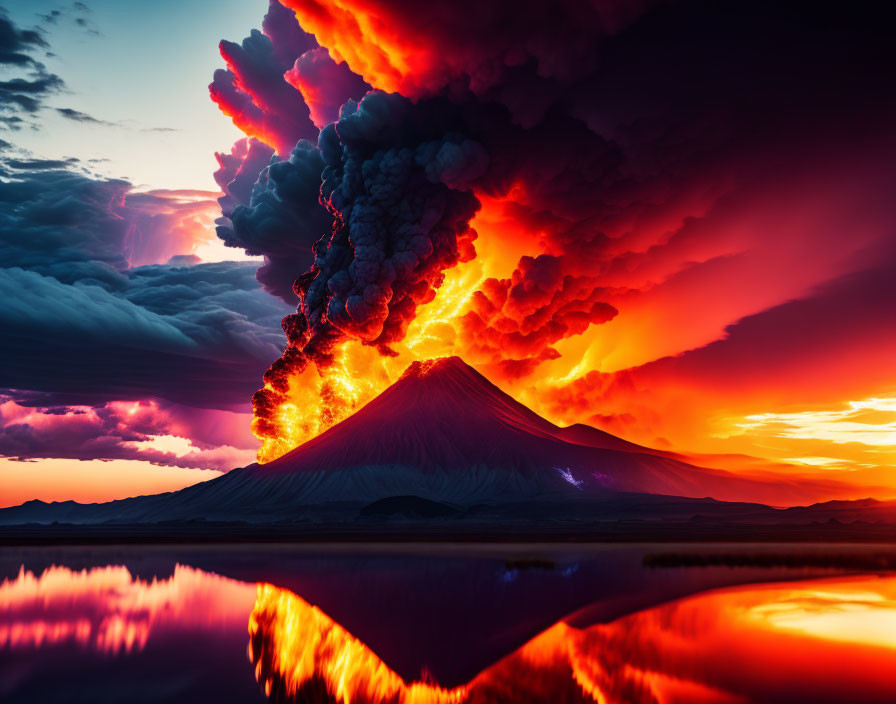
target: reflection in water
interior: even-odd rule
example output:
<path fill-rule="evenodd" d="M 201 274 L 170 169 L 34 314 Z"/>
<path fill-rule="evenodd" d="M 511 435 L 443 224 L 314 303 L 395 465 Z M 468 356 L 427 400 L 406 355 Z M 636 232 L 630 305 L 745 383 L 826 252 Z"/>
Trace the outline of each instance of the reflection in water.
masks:
<path fill-rule="evenodd" d="M 266 584 L 259 585 L 257 600 L 249 622 L 250 655 L 256 667 L 256 676 L 274 701 L 419 704 L 454 702 L 640 702 L 658 704 L 713 702 L 896 702 L 896 578 L 846 578 L 719 590 L 639 612 L 613 622 L 580 629 L 559 622 L 464 685 L 448 690 L 426 681 L 406 682 L 377 657 L 369 648 L 325 614 L 291 592 Z"/>
<path fill-rule="evenodd" d="M 39 576 L 22 568 L 16 578 L 0 583 L 0 647 L 19 649 L 71 644 L 109 654 L 126 653 L 143 650 L 154 629 L 173 625 L 180 629 L 188 628 L 221 630 L 244 624 L 246 611 L 251 607 L 251 585 L 177 564 L 169 579 L 146 581 L 134 578 L 125 566 L 108 566 L 79 571 L 57 566 L 47 569 Z"/>
<path fill-rule="evenodd" d="M 120 701 L 139 691 L 145 701 L 252 702 L 266 694 L 274 701 L 411 704 L 575 702 L 677 704 L 756 702 L 896 702 L 896 577 L 842 577 L 719 589 L 642 610 L 607 623 L 558 622 L 471 678 L 441 682 L 429 673 L 408 680 L 397 667 L 322 610 L 291 591 L 265 583 L 240 582 L 179 564 L 167 578 L 137 579 L 124 565 L 78 570 L 55 566 L 37 573 L 23 569 L 0 585 L 0 700 L 14 702 L 57 701 L 63 685 L 70 701 Z M 457 660 L 495 634 L 481 626 L 467 642 L 453 640 L 434 622 L 420 623 L 419 613 L 394 609 L 381 615 L 388 628 L 377 636 L 393 654 L 416 650 L 422 637 L 443 637 Z M 346 577 L 341 573 L 329 584 L 336 586 Z M 518 621 L 527 617 L 524 601 Z"/>
<path fill-rule="evenodd" d="M 293 696 L 300 700 L 314 701 L 328 693 L 338 702 L 426 702 L 441 703 L 463 701 L 464 689 L 447 690 L 425 683 L 407 684 L 365 645 L 320 610 L 291 592 L 268 584 L 259 584 L 257 600 L 249 620 L 250 647 L 249 654 L 255 665 L 256 676 L 268 696 Z"/>
<path fill-rule="evenodd" d="M 861 591 L 858 585 L 843 585 L 831 584 L 820 590 L 798 590 L 785 600 L 762 604 L 751 609 L 751 616 L 766 620 L 777 628 L 844 642 L 896 648 L 896 601 L 892 592 L 884 593 L 880 591 Z"/>

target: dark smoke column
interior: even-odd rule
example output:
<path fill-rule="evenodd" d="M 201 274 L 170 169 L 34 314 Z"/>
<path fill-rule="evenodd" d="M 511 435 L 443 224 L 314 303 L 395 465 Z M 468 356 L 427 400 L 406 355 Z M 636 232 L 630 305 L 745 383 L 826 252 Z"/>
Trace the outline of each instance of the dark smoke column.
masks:
<path fill-rule="evenodd" d="M 318 145 L 323 164 L 320 200 L 334 219 L 332 232 L 315 243 L 312 269 L 297 279 L 293 288 L 301 301 L 297 313 L 283 320 L 289 344 L 282 358 L 273 364 L 265 376 L 266 387 L 255 394 L 255 433 L 264 438 L 281 433 L 274 415 L 288 392 L 290 377 L 301 372 L 311 361 L 321 370 L 332 364 L 333 347 L 350 338 L 375 347 L 382 354 L 391 354 L 390 344 L 402 340 L 418 306 L 430 302 L 444 279 L 444 271 L 476 256 L 473 244 L 477 233 L 468 224 L 480 206 L 469 185 L 483 174 L 488 164 L 487 152 L 479 143 L 449 129 L 431 115 L 431 106 L 418 106 L 402 96 L 373 91 L 356 104 L 350 102 L 343 106 L 339 121 L 322 129 Z"/>
<path fill-rule="evenodd" d="M 350 99 L 360 99 L 370 87 L 343 63 L 336 63 L 298 23 L 293 12 L 274 0 L 270 0 L 262 31 L 254 30 L 240 43 L 221 41 L 219 50 L 228 68 L 217 70 L 209 87 L 211 99 L 249 138 L 237 142 L 229 153 L 215 154 L 220 167 L 214 178 L 225 193 L 221 199 L 222 213 L 216 233 L 226 246 L 244 249 L 248 255 L 264 256 L 265 261 L 256 276 L 267 291 L 293 305 L 297 302 L 291 286 L 297 274 L 307 270 L 313 260 L 311 245 L 331 228 L 331 219 L 318 202 L 322 163 L 315 147 L 301 140 L 317 143 L 319 127 L 336 119 L 338 106 Z"/>

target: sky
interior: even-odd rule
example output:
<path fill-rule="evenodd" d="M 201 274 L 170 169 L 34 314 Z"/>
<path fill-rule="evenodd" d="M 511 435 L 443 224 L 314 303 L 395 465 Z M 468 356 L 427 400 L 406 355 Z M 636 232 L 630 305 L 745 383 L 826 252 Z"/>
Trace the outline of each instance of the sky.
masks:
<path fill-rule="evenodd" d="M 818 499 L 896 496 L 896 329 L 893 92 L 886 89 L 896 57 L 886 35 L 890 10 L 834 9 L 797 1 L 722 8 L 705 0 L 546 4 L 433 2 L 413 9 L 401 0 L 173 2 L 6 2 L 0 17 L 0 290 L 8 304 L 0 314 L 0 505 L 36 498 L 98 500 L 176 488 L 254 461 L 269 461 L 341 420 L 387 387 L 414 360 L 457 354 L 509 393 L 557 424 L 587 423 L 640 444 L 683 452 L 699 464 L 746 473 L 779 472 L 828 486 Z"/>
<path fill-rule="evenodd" d="M 41 58 L 49 70 L 63 77 L 68 89 L 47 102 L 53 108 L 70 108 L 120 127 L 68 120 L 49 111 L 41 115 L 39 131 L 23 130 L 16 136 L 15 143 L 44 158 L 56 159 L 71 156 L 108 160 L 96 166 L 100 174 L 127 179 L 136 186 L 150 188 L 217 190 L 211 174 L 216 166 L 213 153 L 243 135 L 227 120 L 222 118 L 208 98 L 207 86 L 221 62 L 217 47 L 221 38 L 241 39 L 264 16 L 264 3 L 224 0 L 210 13 L 207 2 L 164 0 L 152 3 L 109 0 L 92 0 L 88 10 L 79 10 L 70 2 L 35 0 L 6 0 L 2 3 L 17 26 L 28 28 L 39 24 L 54 56 Z M 40 17 L 58 9 L 61 14 L 53 24 Z M 83 28 L 76 20 L 85 19 Z"/>

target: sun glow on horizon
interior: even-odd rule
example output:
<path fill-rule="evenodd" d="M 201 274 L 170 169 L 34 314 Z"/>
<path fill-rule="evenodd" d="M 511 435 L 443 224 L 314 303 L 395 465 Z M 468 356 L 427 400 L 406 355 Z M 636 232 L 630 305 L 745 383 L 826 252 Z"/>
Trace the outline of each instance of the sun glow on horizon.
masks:
<path fill-rule="evenodd" d="M 780 459 L 826 469 L 855 470 L 865 467 L 896 467 L 896 396 L 877 396 L 826 408 L 802 411 L 770 412 L 750 415 L 732 424 L 735 429 L 729 437 L 748 437 L 757 439 L 779 453 Z"/>

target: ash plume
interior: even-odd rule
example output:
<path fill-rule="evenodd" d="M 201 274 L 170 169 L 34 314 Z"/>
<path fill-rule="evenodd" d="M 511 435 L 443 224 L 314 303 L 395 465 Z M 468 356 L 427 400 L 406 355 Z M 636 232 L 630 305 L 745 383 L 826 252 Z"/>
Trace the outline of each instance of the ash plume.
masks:
<path fill-rule="evenodd" d="M 209 88 L 212 99 L 248 137 L 237 141 L 229 151 L 215 154 L 219 167 L 213 176 L 225 194 L 219 199 L 222 215 L 217 228 L 218 236 L 227 246 L 244 249 L 247 254 L 264 256 L 265 264 L 258 270 L 258 280 L 267 291 L 293 305 L 298 300 L 291 287 L 297 275 L 307 270 L 313 261 L 312 244 L 331 228 L 331 218 L 318 202 L 321 170 L 320 157 L 301 146 L 302 139 L 316 144 L 321 120 L 333 121 L 337 108 L 347 100 L 360 98 L 370 87 L 343 64 L 336 64 L 299 25 L 293 13 L 275 0 L 271 0 L 260 32 L 255 30 L 240 44 L 223 40 L 219 48 L 228 68 L 217 70 Z"/>
<path fill-rule="evenodd" d="M 854 212 L 883 213 L 878 193 L 884 154 L 894 153 L 889 124 L 896 111 L 892 95 L 879 90 L 895 61 L 878 28 L 890 22 L 889 12 L 840 11 L 805 2 L 755 3 L 726 9 L 705 0 L 676 4 L 654 2 L 460 3 L 438 0 L 420 7 L 401 0 L 348 0 L 336 7 L 305 0 L 282 0 L 319 44 L 294 59 L 287 73 L 317 126 L 334 116 L 339 97 L 306 88 L 305 80 L 349 70 L 356 88 L 374 88 L 357 105 L 351 101 L 317 139 L 322 166 L 319 200 L 333 221 L 314 246 L 309 269 L 294 268 L 299 309 L 284 321 L 289 347 L 265 377 L 268 386 L 255 400 L 261 416 L 276 408 L 290 378 L 313 362 L 321 369 L 332 363 L 334 346 L 353 339 L 391 355 L 450 270 L 479 253 L 483 273 L 459 313 L 451 319 L 450 351 L 514 384 L 542 373 L 574 382 L 583 351 L 592 367 L 613 353 L 617 369 L 697 348 L 725 336 L 726 327 L 842 275 L 868 266 L 863 252 L 880 251 L 877 225 L 869 225 L 854 248 L 823 225 Z M 313 213 L 310 183 L 286 203 L 264 174 L 256 187 L 265 222 L 291 223 L 298 213 Z M 250 204 L 231 240 L 262 241 Z M 844 191 L 855 188 L 824 211 L 810 194 Z M 296 224 L 270 232 L 273 239 L 315 235 Z M 778 225 L 789 208 L 796 209 L 811 216 L 789 228 Z M 276 276 L 283 292 L 288 268 L 300 262 L 282 257 Z M 767 270 L 784 271 L 773 256 L 783 257 L 795 275 L 770 278 Z M 783 231 L 793 248 L 775 248 Z M 707 300 L 707 289 L 723 291 L 719 301 Z"/>

